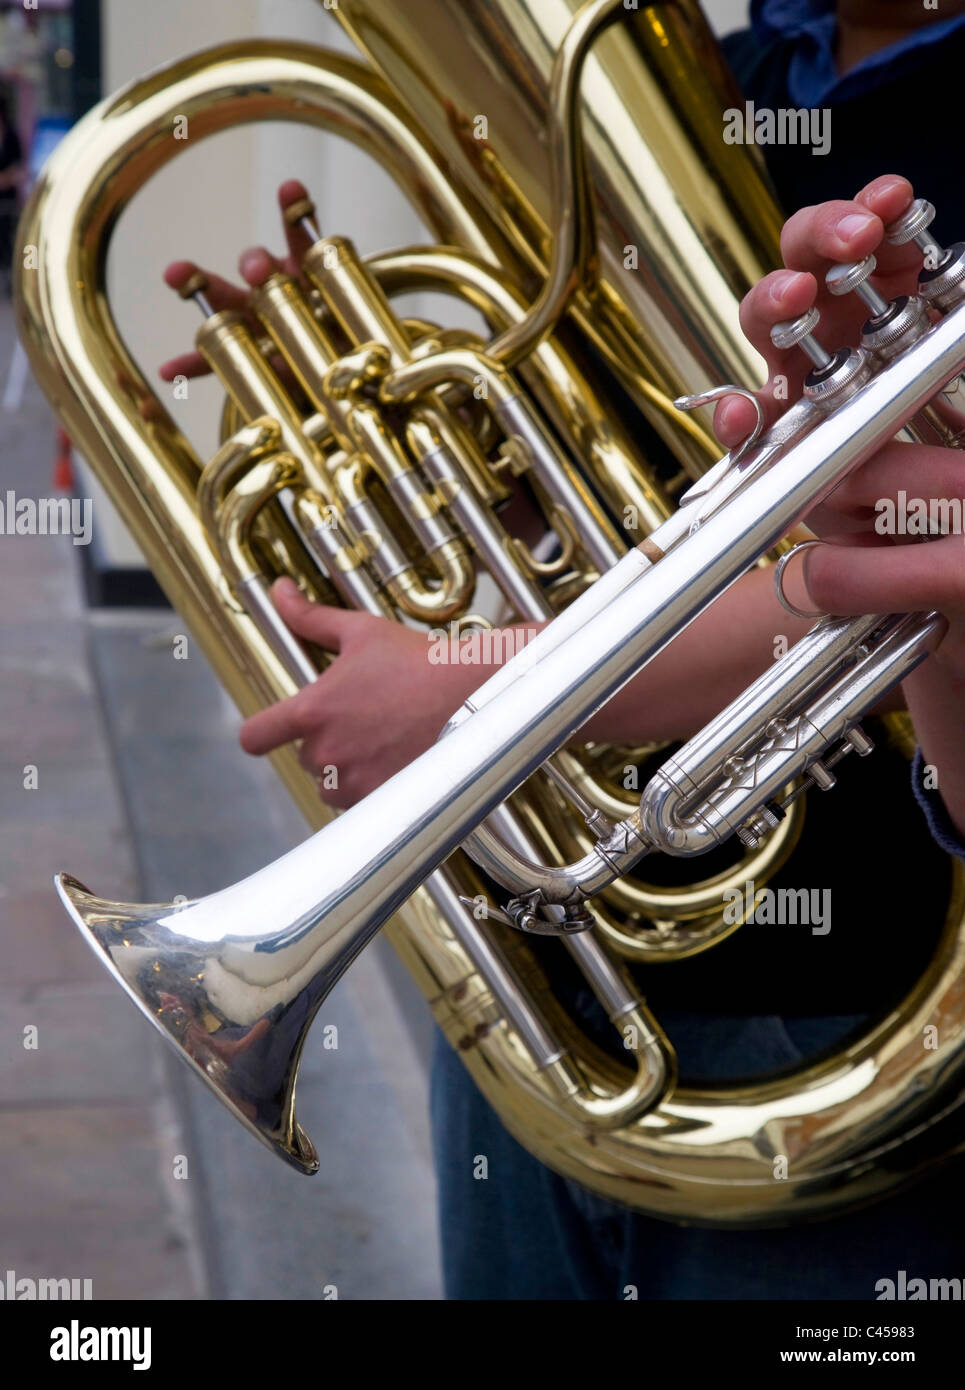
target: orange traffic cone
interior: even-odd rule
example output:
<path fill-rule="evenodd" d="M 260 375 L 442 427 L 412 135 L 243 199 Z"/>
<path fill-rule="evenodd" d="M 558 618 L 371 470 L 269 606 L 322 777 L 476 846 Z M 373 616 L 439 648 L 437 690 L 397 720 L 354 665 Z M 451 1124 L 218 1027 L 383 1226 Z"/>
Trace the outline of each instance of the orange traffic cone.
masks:
<path fill-rule="evenodd" d="M 53 481 L 54 488 L 61 491 L 73 491 L 75 487 L 75 478 L 72 463 L 72 447 L 69 435 L 61 428 L 57 429 L 57 451 L 54 464 Z"/>

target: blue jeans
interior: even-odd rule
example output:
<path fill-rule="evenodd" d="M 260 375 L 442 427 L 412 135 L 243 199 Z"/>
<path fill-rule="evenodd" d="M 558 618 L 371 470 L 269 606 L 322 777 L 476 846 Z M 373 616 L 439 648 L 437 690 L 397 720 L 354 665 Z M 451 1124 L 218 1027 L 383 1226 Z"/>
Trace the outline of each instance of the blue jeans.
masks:
<path fill-rule="evenodd" d="M 965 1221 L 961 1215 L 960 1163 L 950 1164 L 907 1193 L 833 1220 L 777 1230 L 726 1231 L 677 1226 L 628 1211 L 557 1175 L 533 1158 L 508 1133 L 438 1031 L 432 1073 L 431 1104 L 446 1296 L 451 1299 L 623 1299 L 627 1285 L 636 1287 L 638 1299 L 875 1299 L 875 1283 L 904 1269 L 912 1276 L 951 1278 L 965 1274 Z M 676 1046 L 683 1075 L 711 1080 L 769 1071 L 820 1051 L 862 1023 L 860 1018 L 712 1018 L 663 1012 L 660 1016 Z M 488 1179 L 476 1180 L 472 1167 L 477 1154 L 488 1159 Z"/>

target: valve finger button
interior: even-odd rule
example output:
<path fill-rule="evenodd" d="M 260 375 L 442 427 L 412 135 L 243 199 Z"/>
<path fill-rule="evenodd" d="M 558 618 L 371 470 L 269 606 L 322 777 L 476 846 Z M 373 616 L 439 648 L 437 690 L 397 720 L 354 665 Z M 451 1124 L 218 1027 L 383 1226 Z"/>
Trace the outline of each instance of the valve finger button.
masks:
<path fill-rule="evenodd" d="M 813 332 L 820 321 L 819 311 L 812 307 L 809 311 L 793 319 L 782 321 L 773 325 L 770 331 L 771 340 L 774 346 L 781 350 L 788 350 L 803 343 Z"/>
<path fill-rule="evenodd" d="M 869 281 L 877 266 L 877 260 L 872 254 L 860 261 L 838 264 L 828 271 L 825 280 L 827 288 L 832 295 L 841 296 L 854 291 L 871 312 L 873 318 L 882 318 L 889 312 L 890 306 Z"/>
<path fill-rule="evenodd" d="M 926 200 L 920 198 L 914 200 L 907 210 L 886 228 L 886 238 L 890 245 L 900 246 L 914 240 L 924 251 L 931 249 L 933 242 L 925 235 L 936 215 L 934 206 Z"/>
<path fill-rule="evenodd" d="M 284 211 L 284 220 L 290 225 L 295 225 L 305 218 L 316 219 L 316 206 L 313 200 L 307 195 L 288 204 Z"/>
<path fill-rule="evenodd" d="M 782 321 L 772 326 L 770 335 L 773 345 L 780 350 L 789 350 L 799 345 L 817 369 L 824 370 L 832 365 L 833 359 L 813 336 L 813 331 L 820 321 L 819 311 L 813 306 L 809 311 L 793 319 Z"/>
<path fill-rule="evenodd" d="M 862 260 L 848 263 L 840 263 L 831 268 L 826 275 L 826 286 L 831 294 L 838 296 L 857 291 L 874 271 L 877 263 L 874 255 L 869 255 Z"/>
<path fill-rule="evenodd" d="M 300 226 L 313 241 L 319 241 L 321 234 L 317 219 L 316 205 L 311 197 L 307 195 L 292 202 L 284 209 L 283 216 L 287 225 L 292 227 Z"/>

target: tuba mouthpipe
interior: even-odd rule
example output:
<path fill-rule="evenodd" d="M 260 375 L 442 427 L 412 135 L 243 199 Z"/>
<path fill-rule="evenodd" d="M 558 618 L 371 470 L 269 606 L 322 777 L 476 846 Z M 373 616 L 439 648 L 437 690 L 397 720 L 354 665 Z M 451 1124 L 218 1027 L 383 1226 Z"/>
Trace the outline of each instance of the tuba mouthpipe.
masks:
<path fill-rule="evenodd" d="M 579 102 L 584 64 L 597 37 L 626 11 L 622 0 L 587 0 L 573 18 L 554 59 L 548 102 L 555 118 L 550 122 L 551 224 L 558 230 L 553 242 L 551 263 L 539 296 L 526 316 L 507 330 L 493 343 L 493 356 L 509 367 L 528 356 L 561 318 L 576 291 L 593 283 L 591 269 L 596 253 L 595 220 L 582 136 L 582 119 Z"/>

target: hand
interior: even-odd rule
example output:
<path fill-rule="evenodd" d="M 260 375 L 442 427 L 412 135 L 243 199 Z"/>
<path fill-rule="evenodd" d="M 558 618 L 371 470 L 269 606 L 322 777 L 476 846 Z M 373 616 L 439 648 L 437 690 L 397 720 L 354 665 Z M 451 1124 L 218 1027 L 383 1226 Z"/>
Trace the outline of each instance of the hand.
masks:
<path fill-rule="evenodd" d="M 340 809 L 354 804 L 431 746 L 458 705 L 486 678 L 488 671 L 477 665 L 432 664 L 428 635 L 390 620 L 308 601 L 291 580 L 278 580 L 271 596 L 292 633 L 337 654 L 334 662 L 308 687 L 246 720 L 240 733 L 244 751 L 261 756 L 287 743 L 300 740 L 299 762 L 318 779 L 321 799 Z"/>
<path fill-rule="evenodd" d="M 743 333 L 768 363 L 768 383 L 757 394 L 769 425 L 798 399 L 811 363 L 799 348 L 779 352 L 770 341 L 770 328 L 779 321 L 795 318 L 817 304 L 822 319 L 816 336 L 829 349 L 858 343 L 867 311 L 857 295 L 833 296 L 827 291 L 823 277 L 834 263 L 860 260 L 873 253 L 878 261 L 873 283 L 886 298 L 915 293 L 922 257 L 915 244 L 892 248 L 884 239 L 884 227 L 902 213 L 914 197 L 911 183 L 899 176 L 884 176 L 873 181 L 851 201 L 838 200 L 802 209 L 789 219 L 782 230 L 781 249 L 786 268 L 768 274 L 745 296 L 739 312 Z M 714 423 L 719 438 L 729 449 L 737 445 L 753 427 L 756 417 L 753 407 L 743 397 L 731 396 L 718 403 Z"/>
<path fill-rule="evenodd" d="M 803 553 L 801 572 L 812 605 L 818 611 L 842 615 L 939 610 L 949 625 L 936 653 L 902 685 L 926 760 L 939 768 L 939 789 L 956 825 L 965 832 L 965 627 L 965 550 L 960 532 L 915 543 L 916 537 L 880 534 L 875 525 L 888 501 L 897 507 L 899 491 L 927 500 L 965 498 L 965 456 L 957 450 L 892 442 L 846 479 L 807 520 L 827 544 Z M 774 323 L 798 316 L 816 303 L 822 315 L 817 335 L 829 350 L 858 343 L 866 310 L 854 294 L 836 298 L 825 291 L 824 274 L 833 262 L 858 260 L 873 252 L 879 262 L 874 282 L 886 298 L 915 292 L 922 254 L 914 245 L 896 248 L 883 241 L 884 226 L 906 209 L 913 192 L 907 180 L 891 176 L 874 180 L 851 202 L 830 202 L 800 211 L 785 224 L 781 245 L 787 268 L 765 277 L 743 300 L 740 319 L 746 335 L 768 361 L 769 382 L 759 395 L 770 423 L 798 397 L 809 363 L 801 351 L 777 352 L 770 343 L 769 330 Z M 719 404 L 714 423 L 723 442 L 733 448 L 753 424 L 753 409 L 747 401 L 733 396 Z M 780 378 L 787 382 L 787 393 L 774 393 Z"/>
<path fill-rule="evenodd" d="M 295 634 L 338 655 L 314 684 L 244 722 L 240 743 L 248 753 L 263 755 L 289 742 L 300 741 L 299 760 L 316 778 L 322 799 L 339 809 L 354 804 L 433 744 L 448 718 L 492 670 L 477 664 L 432 664 L 427 634 L 378 617 L 308 602 L 291 580 L 279 580 L 272 595 L 282 617 Z M 288 256 L 276 260 L 265 248 L 250 248 L 241 254 L 238 268 L 247 287 L 258 287 L 277 269 L 297 278 L 302 257 L 310 244 L 306 232 L 285 222 Z M 232 309 L 247 315 L 248 289 L 210 274 L 206 295 L 214 310 Z M 205 375 L 211 370 L 199 352 L 186 352 L 161 365 L 160 374 L 164 380 Z M 175 261 L 166 268 L 164 279 L 177 290 L 199 269 L 192 261 Z M 291 179 L 280 186 L 278 198 L 282 211 L 307 195 L 303 184 Z M 275 365 L 281 376 L 294 380 L 280 359 Z"/>
<path fill-rule="evenodd" d="M 277 269 L 297 278 L 302 257 L 310 244 L 307 234 L 298 226 L 291 226 L 282 219 L 289 253 L 286 257 L 276 259 L 264 248 L 250 248 L 243 252 L 239 260 L 239 271 L 249 287 L 259 286 Z M 207 298 L 216 312 L 227 309 L 247 313 L 248 290 L 208 272 Z M 162 364 L 158 371 L 162 379 L 169 382 L 180 376 L 195 378 L 209 373 L 210 368 L 199 352 L 191 351 L 180 355 Z M 164 273 L 165 283 L 178 291 L 199 268 L 193 261 L 174 261 L 167 266 Z M 291 204 L 308 195 L 304 185 L 296 180 L 288 180 L 281 185 L 278 192 L 279 207 L 283 212 Z M 252 319 L 252 328 L 260 335 L 261 327 Z"/>

